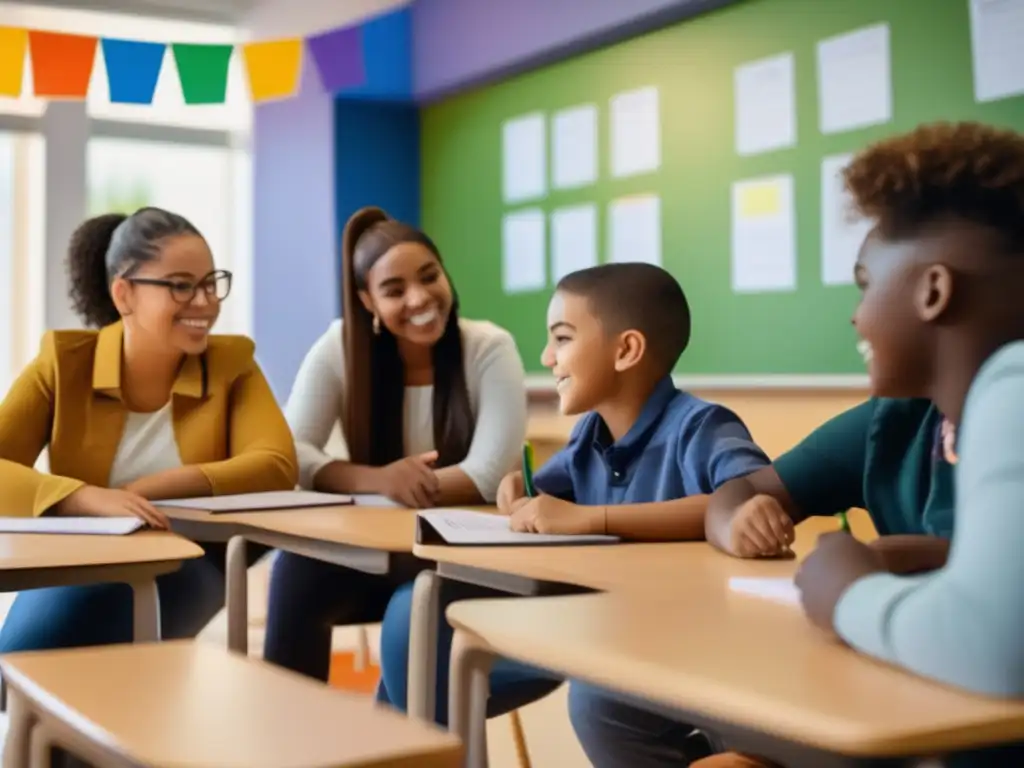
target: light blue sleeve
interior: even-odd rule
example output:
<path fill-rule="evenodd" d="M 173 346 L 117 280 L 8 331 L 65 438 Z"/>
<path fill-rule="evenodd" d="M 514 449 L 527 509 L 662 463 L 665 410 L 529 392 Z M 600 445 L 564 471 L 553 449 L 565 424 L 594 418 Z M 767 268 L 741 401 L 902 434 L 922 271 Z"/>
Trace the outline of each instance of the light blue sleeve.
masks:
<path fill-rule="evenodd" d="M 839 634 L 856 649 L 921 675 L 984 694 L 1005 697 L 1024 697 L 1024 599 L 1020 593 L 1024 582 L 1024 342 L 1016 342 L 997 351 L 977 375 L 969 393 L 958 436 L 959 463 L 956 468 L 956 531 L 946 567 L 931 574 L 913 577 L 879 574 L 864 578 L 847 590 L 837 606 L 834 623 Z"/>

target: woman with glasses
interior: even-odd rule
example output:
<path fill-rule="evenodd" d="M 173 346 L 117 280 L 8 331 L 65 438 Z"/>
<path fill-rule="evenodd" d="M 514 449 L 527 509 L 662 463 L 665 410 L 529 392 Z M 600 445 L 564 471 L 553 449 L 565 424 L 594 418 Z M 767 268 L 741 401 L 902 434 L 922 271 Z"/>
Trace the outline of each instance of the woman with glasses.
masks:
<path fill-rule="evenodd" d="M 86 325 L 97 330 L 51 331 L 44 336 L 38 355 L 15 381 L 0 406 L 0 513 L 8 515 L 137 516 L 153 528 L 167 528 L 167 519 L 154 505 L 153 500 L 291 489 L 297 482 L 297 464 L 290 430 L 253 356 L 255 344 L 246 337 L 210 335 L 230 288 L 231 273 L 215 269 L 210 249 L 198 230 L 183 217 L 157 208 L 143 208 L 130 216 L 107 214 L 87 220 L 72 235 L 68 257 L 71 302 Z M 132 596 L 129 587 L 120 583 L 27 590 L 19 594 L 0 632 L 0 653 L 132 641 Z M 223 547 L 208 547 L 204 558 L 187 561 L 179 571 L 157 578 L 164 638 L 193 637 L 223 605 Z M 50 474 L 32 469 L 43 450 L 48 448 Z"/>

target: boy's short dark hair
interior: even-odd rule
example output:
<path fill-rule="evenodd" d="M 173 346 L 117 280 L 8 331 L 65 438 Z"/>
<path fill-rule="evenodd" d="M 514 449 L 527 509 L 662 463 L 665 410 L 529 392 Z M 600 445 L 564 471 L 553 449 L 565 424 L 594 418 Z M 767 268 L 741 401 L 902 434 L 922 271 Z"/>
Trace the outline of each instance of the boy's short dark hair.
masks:
<path fill-rule="evenodd" d="M 910 132 L 882 140 L 859 153 L 844 171 L 844 179 L 858 213 L 876 222 L 881 235 L 892 240 L 918 236 L 922 229 L 944 218 L 962 219 L 990 228 L 1001 235 L 1007 253 L 1024 254 L 1024 137 L 1012 131 L 975 122 L 925 124 Z"/>
<path fill-rule="evenodd" d="M 680 284 L 670 273 L 658 266 L 640 262 L 607 264 L 588 268 L 568 274 L 559 281 L 556 290 L 586 298 L 593 312 L 608 332 L 617 333 L 633 329 L 644 334 L 653 361 L 666 374 L 670 372 L 688 345 L 691 332 L 691 317 L 687 299 Z"/>

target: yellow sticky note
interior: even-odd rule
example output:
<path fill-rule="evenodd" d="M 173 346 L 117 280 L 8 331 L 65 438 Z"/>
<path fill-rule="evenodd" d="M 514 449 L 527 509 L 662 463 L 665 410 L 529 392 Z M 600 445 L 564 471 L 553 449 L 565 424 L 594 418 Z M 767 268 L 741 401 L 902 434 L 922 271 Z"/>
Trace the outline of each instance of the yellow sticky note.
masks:
<path fill-rule="evenodd" d="M 779 184 L 772 182 L 764 182 L 746 185 L 740 189 L 740 214 L 745 218 L 777 215 L 781 210 L 781 195 Z"/>
<path fill-rule="evenodd" d="M 0 27 L 0 96 L 18 97 L 21 95 L 28 38 L 28 33 L 26 29 L 6 27 Z"/>
<path fill-rule="evenodd" d="M 242 46 L 243 54 L 248 76 L 252 101 L 257 102 L 294 96 L 298 88 L 302 57 L 302 39 L 291 39 L 252 43 Z"/>

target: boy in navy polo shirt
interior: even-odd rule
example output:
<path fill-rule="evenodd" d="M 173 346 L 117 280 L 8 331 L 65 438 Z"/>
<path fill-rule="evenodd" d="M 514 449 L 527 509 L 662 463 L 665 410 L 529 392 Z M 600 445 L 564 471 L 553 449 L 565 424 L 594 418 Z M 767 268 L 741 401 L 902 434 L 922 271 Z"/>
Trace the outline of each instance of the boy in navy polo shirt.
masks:
<path fill-rule="evenodd" d="M 499 488 L 498 504 L 516 530 L 568 534 L 608 532 L 629 540 L 702 540 L 707 495 L 726 482 L 770 465 L 736 414 L 676 389 L 669 375 L 691 338 L 688 301 L 677 281 L 665 270 L 642 262 L 602 265 L 570 274 L 559 283 L 548 312 L 548 340 L 541 361 L 553 371 L 563 414 L 585 414 L 578 422 L 567 445 L 534 475 L 539 497 L 525 499 L 521 474 L 508 474 Z M 600 689 L 573 682 L 570 693 L 571 721 L 594 768 L 684 765 L 711 752 L 707 740 L 691 727 L 623 704 Z M 382 673 L 390 704 L 405 709 L 411 588 L 403 587 L 393 596 L 383 623 L 381 645 Z M 500 659 L 491 670 L 488 712 L 492 715 L 529 703 L 522 691 L 548 692 L 553 685 L 544 673 Z M 436 719 L 443 725 L 447 719 L 447 685 L 452 629 L 444 622 L 439 626 Z M 454 600 L 499 595 L 489 588 L 446 581 L 442 587 L 441 608 Z"/>
<path fill-rule="evenodd" d="M 540 496 L 525 499 L 520 473 L 504 478 L 497 502 L 517 530 L 567 534 L 610 533 L 628 540 L 702 540 L 707 496 L 723 484 L 769 465 L 740 419 L 730 411 L 675 388 L 670 374 L 691 338 L 688 302 L 678 282 L 664 270 L 642 262 L 602 265 L 567 275 L 559 284 L 548 313 L 548 342 L 541 360 L 554 373 L 562 413 L 582 415 L 567 445 L 536 473 L 535 484 Z M 573 682 L 570 692 L 570 713 L 575 731 L 595 768 L 683 765 L 707 753 L 707 743 L 688 726 L 624 704 L 597 688 Z"/>

